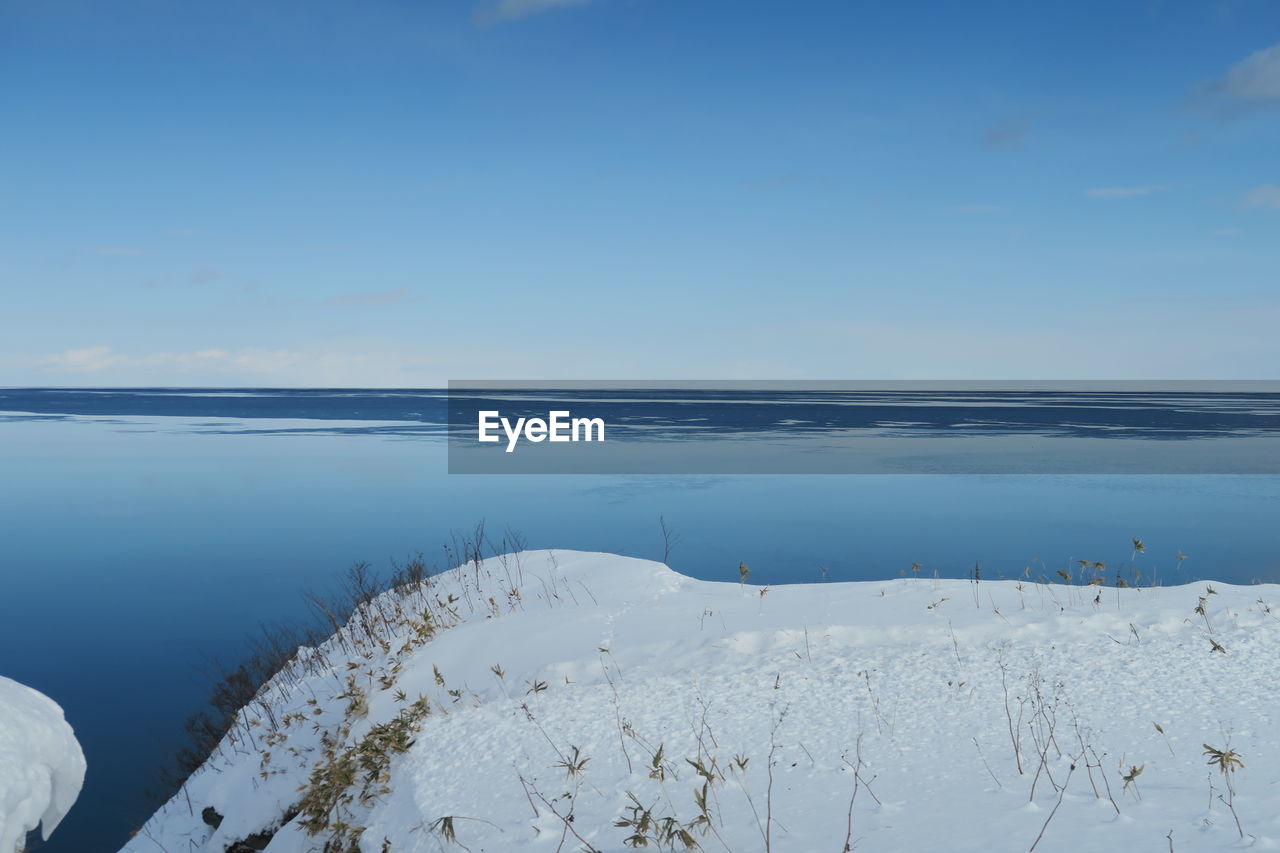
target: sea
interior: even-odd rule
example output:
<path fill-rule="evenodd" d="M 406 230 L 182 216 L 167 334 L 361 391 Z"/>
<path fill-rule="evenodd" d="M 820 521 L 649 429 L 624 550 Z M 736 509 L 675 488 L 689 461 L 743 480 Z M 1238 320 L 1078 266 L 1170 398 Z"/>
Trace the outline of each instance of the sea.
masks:
<path fill-rule="evenodd" d="M 234 665 L 259 626 L 304 621 L 307 593 L 331 591 L 349 565 L 365 561 L 380 571 L 415 555 L 443 570 L 481 525 L 490 546 L 595 550 L 666 561 L 677 571 L 702 579 L 736 582 L 743 562 L 755 584 L 893 581 L 905 575 L 1059 580 L 1082 560 L 1104 563 L 1131 583 L 1165 586 L 1203 580 L 1239 584 L 1280 581 L 1280 395 L 1272 391 L 980 390 L 735 388 L 555 389 L 540 394 L 523 385 L 498 403 L 527 412 L 564 408 L 603 418 L 610 440 L 630 450 L 596 473 L 576 469 L 472 473 L 450 449 L 450 392 L 445 389 L 0 389 L 0 674 L 30 685 L 61 703 L 85 749 L 89 770 L 81 799 L 43 851 L 77 853 L 115 852 L 167 794 L 159 775 L 183 741 L 183 721 L 203 705 L 215 667 Z"/>

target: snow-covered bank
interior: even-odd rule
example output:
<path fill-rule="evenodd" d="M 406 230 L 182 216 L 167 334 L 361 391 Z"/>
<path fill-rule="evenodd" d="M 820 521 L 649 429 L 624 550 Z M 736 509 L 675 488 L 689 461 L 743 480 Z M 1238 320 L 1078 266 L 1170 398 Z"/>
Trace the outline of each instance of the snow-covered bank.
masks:
<path fill-rule="evenodd" d="M 74 803 L 81 789 L 86 768 L 84 756 L 71 728 L 66 722 L 61 708 L 43 694 L 0 675 L 0 851 L 7 853 L 20 848 L 29 831 L 40 828 L 46 840 Z"/>
<path fill-rule="evenodd" d="M 538 551 L 491 559 L 436 576 L 424 587 L 383 595 L 322 648 L 308 652 L 261 693 L 209 761 L 124 849 L 128 851 L 450 851 L 682 849 L 753 851 L 1055 850 L 1059 851 L 1272 849 L 1280 846 L 1280 609 L 1280 587 L 1210 584 L 1144 589 L 1008 581 L 900 580 L 773 587 L 695 581 L 652 562 L 594 553 Z"/>

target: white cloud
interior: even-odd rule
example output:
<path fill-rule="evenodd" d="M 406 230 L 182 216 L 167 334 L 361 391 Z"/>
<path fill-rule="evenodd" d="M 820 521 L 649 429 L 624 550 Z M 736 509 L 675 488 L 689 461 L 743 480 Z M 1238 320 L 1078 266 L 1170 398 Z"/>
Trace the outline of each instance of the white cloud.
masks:
<path fill-rule="evenodd" d="M 1115 187 L 1098 188 L 1087 190 L 1085 194 L 1091 198 L 1106 199 L 1119 199 L 1143 196 L 1162 191 L 1165 187 L 1156 185 L 1149 186 Z"/>
<path fill-rule="evenodd" d="M 1256 187 L 1246 195 L 1244 200 L 1246 205 L 1252 207 L 1263 207 L 1280 210 L 1280 186 L 1267 184 Z"/>
<path fill-rule="evenodd" d="M 479 346 L 469 329 L 429 341 L 377 337 L 314 340 L 276 349 L 253 347 L 165 352 L 120 352 L 102 344 L 40 357 L 0 352 L 0 386 L 400 387 L 437 387 L 448 379 L 555 378 L 560 379 L 695 378 L 713 375 L 727 379 L 956 378 L 1052 379 L 1107 378 L 1280 378 L 1280 343 L 1273 331 L 1280 320 L 1280 304 L 1264 299 L 1225 302 L 1219 293 L 1195 299 L 1108 301 L 1048 312 L 1030 308 L 959 323 L 951 317 L 901 318 L 883 314 L 852 322 L 814 320 L 742 322 L 736 318 L 698 326 L 699 334 L 685 336 L 681 348 L 662 347 L 647 330 L 599 328 L 583 339 L 547 334 L 541 326 Z M 1081 334 L 1113 343 L 1105 347 L 1081 346 Z M 1169 347 L 1169 330 L 1175 330 L 1179 345 Z M 1145 321 L 1135 327 L 1131 318 L 1141 312 Z M 753 342 L 746 352 L 739 346 L 743 339 Z"/>
<path fill-rule="evenodd" d="M 72 349 L 39 358 L 36 362 L 50 367 L 84 371 L 99 371 L 121 364 L 122 356 L 114 354 L 108 346 L 94 346 L 84 348 Z"/>
<path fill-rule="evenodd" d="M 893 379 L 1137 379 L 1280 378 L 1274 366 L 1280 347 L 1273 330 L 1280 319 L 1280 304 L 1224 305 L 1207 296 L 1200 301 L 1143 308 L 1144 328 L 1133 327 L 1134 311 L 1117 310 L 1114 316 L 1099 316 L 1089 311 L 1053 315 L 1049 326 L 1029 315 L 1025 322 L 992 321 L 963 328 L 949 322 L 823 321 L 755 327 L 740 331 L 752 340 L 760 359 L 743 378 L 845 378 L 853 376 Z M 1080 346 L 1082 329 L 1093 339 L 1110 341 L 1108 347 Z M 820 372 L 805 372 L 779 360 L 776 354 L 784 353 L 792 365 L 821 365 Z M 1169 329 L 1177 329 L 1178 346 L 1168 346 Z M 723 368 L 716 373 L 731 378 Z"/>
<path fill-rule="evenodd" d="M 1280 43 L 1256 52 L 1230 67 L 1225 75 L 1209 84 L 1209 91 L 1217 95 L 1252 104 L 1280 103 Z"/>
<path fill-rule="evenodd" d="M 32 360 L 37 366 L 58 371 L 94 373 L 124 368 L 163 368 L 183 371 L 230 364 L 253 371 L 262 371 L 279 362 L 279 358 L 263 360 L 263 356 L 267 351 L 250 349 L 235 353 L 220 349 L 206 349 L 188 352 L 158 352 L 141 355 L 133 355 L 115 352 L 110 346 L 98 345 L 36 357 Z"/>
<path fill-rule="evenodd" d="M 495 0 L 477 7 L 474 17 L 479 25 L 486 25 L 512 21 L 549 11 L 575 6 L 586 5 L 594 0 Z"/>
<path fill-rule="evenodd" d="M 167 385 L 309 387 L 420 387 L 443 382 L 449 375 L 443 354 L 391 346 L 379 341 L 331 341 L 315 347 L 274 349 L 250 346 L 237 349 L 209 348 L 186 351 L 120 352 L 105 344 L 76 348 L 50 354 L 0 354 L 0 385 L 162 386 Z M 517 353 L 496 351 L 488 372 L 496 376 L 508 375 L 512 369 L 498 366 L 518 363 Z M 476 357 L 477 363 L 484 363 L 488 353 Z"/>

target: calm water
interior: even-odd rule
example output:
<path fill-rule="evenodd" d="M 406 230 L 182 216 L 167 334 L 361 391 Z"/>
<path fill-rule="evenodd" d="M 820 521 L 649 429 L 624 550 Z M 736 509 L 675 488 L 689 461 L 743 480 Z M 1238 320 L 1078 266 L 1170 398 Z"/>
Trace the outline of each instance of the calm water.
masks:
<path fill-rule="evenodd" d="M 322 588 L 358 559 L 380 564 L 419 551 L 440 562 L 443 543 L 483 520 L 492 532 L 510 525 L 534 547 L 593 549 L 661 559 L 660 515 L 680 537 L 670 558 L 674 568 L 698 578 L 735 580 L 741 559 L 760 583 L 819 582 L 823 566 L 830 580 L 894 578 L 915 561 L 943 575 L 964 576 L 980 560 L 984 577 L 1014 576 L 1038 559 L 1056 570 L 1074 556 L 1117 564 L 1129 559 L 1131 537 L 1144 538 L 1143 575 L 1172 583 L 1206 577 L 1229 582 L 1280 581 L 1280 554 L 1273 523 L 1280 505 L 1280 476 L 859 475 L 855 476 L 449 476 L 439 393 L 91 393 L 0 391 L 0 672 L 43 690 L 63 705 L 90 759 L 86 791 L 46 851 L 114 851 L 156 804 L 145 793 L 180 739 L 182 720 L 199 705 L 207 682 L 201 667 L 212 657 L 233 661 L 259 622 L 301 617 L 300 591 Z"/>

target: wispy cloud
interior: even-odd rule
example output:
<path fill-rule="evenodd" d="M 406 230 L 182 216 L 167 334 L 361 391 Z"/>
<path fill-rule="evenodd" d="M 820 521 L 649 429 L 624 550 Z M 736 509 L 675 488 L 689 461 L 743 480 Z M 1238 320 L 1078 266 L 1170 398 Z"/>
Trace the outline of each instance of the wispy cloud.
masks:
<path fill-rule="evenodd" d="M 262 384 L 299 387 L 380 386 L 419 387 L 442 382 L 449 372 L 441 366 L 447 361 L 441 351 L 410 351 L 410 347 L 391 346 L 379 351 L 377 341 L 327 341 L 322 345 L 301 349 L 248 346 L 237 349 L 212 348 L 188 351 L 119 351 L 108 345 L 95 345 L 48 354 L 0 354 L 0 384 L 72 383 L 79 385 L 165 385 L 188 384 L 231 386 Z M 485 375 L 499 376 L 517 356 L 515 350 L 484 354 Z M 545 367 L 545 375 L 555 372 Z"/>
<path fill-rule="evenodd" d="M 72 349 L 40 358 L 38 362 L 46 366 L 79 370 L 98 371 L 120 364 L 122 357 L 114 354 L 108 346 L 94 346 L 84 348 Z"/>
<path fill-rule="evenodd" d="M 779 190 L 806 185 L 815 185 L 826 184 L 830 182 L 829 175 L 792 171 L 763 175 L 745 180 L 741 184 L 745 189 L 758 190 Z"/>
<path fill-rule="evenodd" d="M 398 305 L 412 301 L 412 295 L 406 287 L 392 290 L 364 292 L 340 295 L 326 300 L 325 305 L 346 306 L 375 307 Z"/>
<path fill-rule="evenodd" d="M 1244 201 L 1247 207 L 1263 207 L 1280 211 L 1280 186 L 1267 184 L 1256 187 L 1246 194 Z"/>
<path fill-rule="evenodd" d="M 983 215 L 1001 213 L 1007 210 L 1005 206 L 990 204 L 966 204 L 962 205 L 958 205 L 952 208 L 955 213 L 966 215 Z"/>
<path fill-rule="evenodd" d="M 475 8 L 474 19 L 478 25 L 485 26 L 518 20 L 545 12 L 576 6 L 587 5 L 595 0 L 491 0 L 491 2 L 482 3 Z"/>
<path fill-rule="evenodd" d="M 222 278 L 222 274 L 220 270 L 211 267 L 207 267 L 194 271 L 190 277 L 190 283 L 196 285 L 202 285 L 216 282 Z"/>
<path fill-rule="evenodd" d="M 1202 87 L 1203 93 L 1233 101 L 1240 105 L 1257 106 L 1280 106 L 1280 43 L 1256 52 L 1231 66 L 1223 76 L 1209 82 Z"/>
<path fill-rule="evenodd" d="M 99 247 L 89 250 L 94 254 L 106 256 L 129 257 L 145 256 L 149 254 L 148 251 L 139 249 L 122 247 Z"/>
<path fill-rule="evenodd" d="M 1145 186 L 1115 187 L 1094 188 L 1086 191 L 1085 195 L 1092 198 L 1101 199 L 1124 199 L 1149 195 L 1165 190 L 1165 186 L 1155 185 Z"/>
<path fill-rule="evenodd" d="M 984 132 L 982 140 L 984 147 L 994 150 L 1017 150 L 1021 148 L 1037 117 L 1033 114 L 1017 114 L 1008 117 L 990 127 Z"/>
<path fill-rule="evenodd" d="M 138 356 L 115 352 L 109 346 L 100 345 L 69 350 L 36 358 L 39 366 L 76 371 L 98 372 L 114 368 L 143 366 L 154 367 L 158 366 L 189 369 L 231 359 L 233 355 L 226 350 L 212 349 L 177 353 L 161 352 Z"/>

